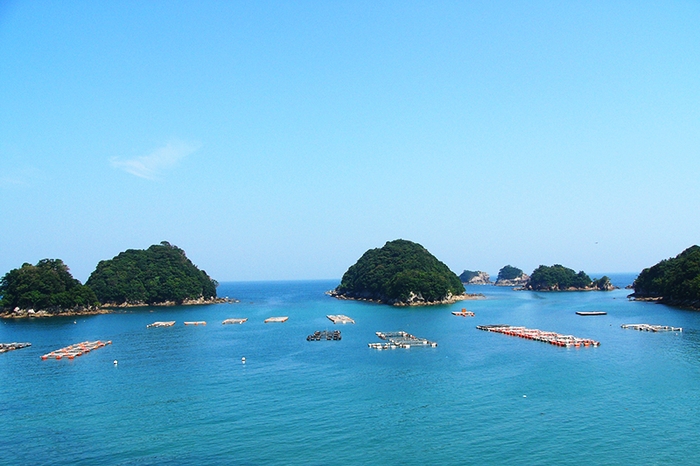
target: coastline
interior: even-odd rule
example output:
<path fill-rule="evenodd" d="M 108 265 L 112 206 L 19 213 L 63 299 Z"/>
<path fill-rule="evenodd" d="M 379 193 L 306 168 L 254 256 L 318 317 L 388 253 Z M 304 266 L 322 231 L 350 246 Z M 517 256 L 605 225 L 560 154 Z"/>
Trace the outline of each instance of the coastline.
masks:
<path fill-rule="evenodd" d="M 235 299 L 226 297 L 220 298 L 185 300 L 181 303 L 170 301 L 149 304 L 143 302 L 115 304 L 117 303 L 106 303 L 98 307 L 79 309 L 62 310 L 56 313 L 51 313 L 42 309 L 37 311 L 24 309 L 17 309 L 0 313 L 0 319 L 7 319 L 43 318 L 60 317 L 83 316 L 105 314 L 109 314 L 121 309 L 145 307 L 158 307 L 181 306 L 204 305 L 228 303 L 237 303 L 241 301 Z"/>
<path fill-rule="evenodd" d="M 485 295 L 479 293 L 473 294 L 465 293 L 458 295 L 452 295 L 440 301 L 411 300 L 407 302 L 394 302 L 382 300 L 377 298 L 361 297 L 356 297 L 340 294 L 334 290 L 331 290 L 324 293 L 336 299 L 369 302 L 377 304 L 384 304 L 398 307 L 423 306 L 446 305 L 465 300 L 475 300 L 486 299 Z"/>

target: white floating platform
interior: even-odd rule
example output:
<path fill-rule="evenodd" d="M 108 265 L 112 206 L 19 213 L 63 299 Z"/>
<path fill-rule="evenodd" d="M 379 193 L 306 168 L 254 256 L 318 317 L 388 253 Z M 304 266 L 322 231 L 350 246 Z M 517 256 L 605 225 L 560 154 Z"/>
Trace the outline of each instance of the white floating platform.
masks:
<path fill-rule="evenodd" d="M 264 323 L 273 323 L 278 322 L 280 323 L 285 322 L 288 320 L 288 316 L 281 316 L 279 317 L 271 317 L 267 319 L 265 319 Z"/>
<path fill-rule="evenodd" d="M 231 318 L 223 321 L 222 324 L 226 325 L 227 324 L 242 324 L 248 320 L 247 318 Z"/>
<path fill-rule="evenodd" d="M 682 332 L 682 328 L 680 327 L 665 326 L 661 325 L 645 324 L 624 324 L 620 326 L 625 329 L 632 329 L 642 331 L 660 332 L 665 331 L 678 332 Z"/>
<path fill-rule="evenodd" d="M 147 325 L 147 328 L 156 327 L 171 327 L 175 325 L 175 321 L 158 321 Z"/>
<path fill-rule="evenodd" d="M 350 323 L 355 324 L 355 321 L 351 318 L 347 316 L 343 315 L 327 315 L 327 318 L 330 320 L 335 324 L 341 323 L 344 324 Z"/>
<path fill-rule="evenodd" d="M 196 326 L 201 325 L 206 325 L 206 321 L 187 321 L 183 324 L 187 326 L 192 325 Z"/>

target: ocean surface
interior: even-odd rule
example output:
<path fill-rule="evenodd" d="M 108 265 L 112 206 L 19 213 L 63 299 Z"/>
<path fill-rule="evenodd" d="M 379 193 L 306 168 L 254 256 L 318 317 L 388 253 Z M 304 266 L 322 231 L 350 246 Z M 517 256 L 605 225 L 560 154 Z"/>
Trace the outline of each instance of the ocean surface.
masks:
<path fill-rule="evenodd" d="M 334 299 L 323 293 L 339 284 L 335 281 L 238 282 L 220 284 L 218 294 L 241 299 L 238 304 L 134 309 L 113 314 L 70 318 L 0 321 L 0 342 L 31 342 L 33 346 L 0 355 L 0 465 L 289 464 L 402 464 L 699 464 L 700 455 L 700 313 L 656 304 L 627 301 L 629 291 L 540 293 L 488 286 L 468 286 L 468 292 L 485 294 L 486 299 L 434 307 L 403 308 Z M 600 340 L 598 348 L 564 348 L 475 329 L 478 324 L 515 324 Z M 437 347 L 377 351 L 366 344 L 379 341 L 374 332 L 403 330 L 439 343 Z M 43 354 L 79 341 L 110 340 L 114 343 L 73 360 L 41 360 Z M 652 333 L 621 329 L 624 323 L 650 323 L 684 327 L 682 332 Z M 307 342 L 305 337 L 316 330 L 342 330 L 342 341 Z M 356 324 L 334 325 L 325 315 L 342 313 L 355 319 Z M 635 275 L 610 275 L 616 285 L 630 285 Z M 176 320 L 174 328 L 145 328 L 150 322 Z M 450 312 L 466 306 L 476 317 L 455 317 Z M 248 317 L 243 325 L 221 325 L 225 318 Z M 607 311 L 607 316 L 581 317 L 575 311 Z M 270 316 L 289 316 L 286 323 L 263 323 Z M 184 321 L 208 321 L 206 326 L 183 326 Z"/>

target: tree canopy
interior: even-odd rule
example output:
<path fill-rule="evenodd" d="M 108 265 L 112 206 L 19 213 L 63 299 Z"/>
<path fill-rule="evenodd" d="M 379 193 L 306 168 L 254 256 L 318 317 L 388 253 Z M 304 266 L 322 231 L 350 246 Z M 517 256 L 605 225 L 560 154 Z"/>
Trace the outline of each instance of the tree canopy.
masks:
<path fill-rule="evenodd" d="M 563 266 L 558 263 L 550 267 L 541 265 L 532 273 L 527 288 L 535 290 L 548 291 L 574 289 L 589 289 L 593 286 L 593 282 L 585 272 L 581 271 L 577 273 L 572 269 Z"/>
<path fill-rule="evenodd" d="M 0 282 L 0 306 L 5 309 L 11 309 L 15 308 L 41 310 L 50 313 L 59 313 L 63 310 L 67 310 L 90 307 L 99 305 L 98 299 L 93 291 L 72 276 L 67 265 L 61 259 L 42 259 L 35 266 L 25 262 L 19 269 L 13 269 L 4 276 Z"/>
<path fill-rule="evenodd" d="M 458 276 L 419 244 L 401 239 L 388 242 L 381 248 L 371 249 L 364 253 L 360 259 L 346 271 L 339 286 L 335 290 L 338 295 L 354 298 L 374 299 L 387 303 L 395 304 L 408 302 L 412 295 L 418 295 L 428 302 L 442 301 L 451 295 L 462 295 L 465 290 Z"/>
<path fill-rule="evenodd" d="M 481 273 L 478 271 L 474 271 L 464 270 L 459 276 L 460 280 L 464 283 L 468 283 L 471 279 L 479 275 Z"/>
<path fill-rule="evenodd" d="M 516 267 L 510 265 L 506 265 L 499 271 L 498 275 L 497 280 L 512 280 L 520 277 L 523 275 L 523 271 Z"/>
<path fill-rule="evenodd" d="M 634 296 L 640 298 L 660 298 L 669 303 L 681 305 L 687 304 L 697 308 L 700 301 L 700 246 L 694 245 L 682 252 L 674 258 L 666 259 L 649 268 L 645 268 L 638 276 L 633 284 Z"/>
<path fill-rule="evenodd" d="M 112 259 L 100 261 L 96 269 L 90 276 L 86 284 L 92 288 L 101 303 L 128 304 L 144 303 L 149 304 L 161 303 L 170 301 L 180 303 L 188 299 L 215 298 L 218 283 L 209 277 L 206 272 L 197 268 L 186 256 L 183 250 L 165 241 L 144 250 L 128 249 Z"/>

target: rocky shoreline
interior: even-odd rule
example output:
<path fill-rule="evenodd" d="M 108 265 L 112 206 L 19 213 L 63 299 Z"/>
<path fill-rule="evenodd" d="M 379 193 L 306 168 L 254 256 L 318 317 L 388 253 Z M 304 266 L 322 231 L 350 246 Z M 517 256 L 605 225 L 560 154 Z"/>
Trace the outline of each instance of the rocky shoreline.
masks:
<path fill-rule="evenodd" d="M 162 307 L 182 305 L 184 306 L 193 305 L 203 305 L 227 303 L 238 303 L 239 300 L 226 297 L 227 298 L 217 298 L 207 299 L 201 298 L 190 300 L 186 300 L 181 303 L 177 303 L 173 301 L 149 304 L 143 302 L 118 304 L 114 303 L 107 303 L 98 307 L 59 310 L 55 312 L 51 312 L 44 310 L 24 309 L 15 308 L 14 310 L 0 312 L 0 318 L 5 319 L 39 318 L 56 317 L 85 316 L 103 314 L 108 314 L 120 309 L 146 307 Z"/>
<path fill-rule="evenodd" d="M 465 293 L 458 295 L 450 295 L 444 299 L 439 301 L 426 301 L 421 296 L 413 294 L 407 301 L 397 301 L 383 300 L 379 298 L 367 296 L 353 296 L 341 294 L 334 290 L 326 291 L 326 294 L 337 299 L 369 302 L 379 304 L 386 304 L 399 307 L 412 306 L 422 306 L 443 305 L 452 304 L 459 301 L 485 299 L 484 295 L 480 293 L 476 294 L 471 294 Z"/>

